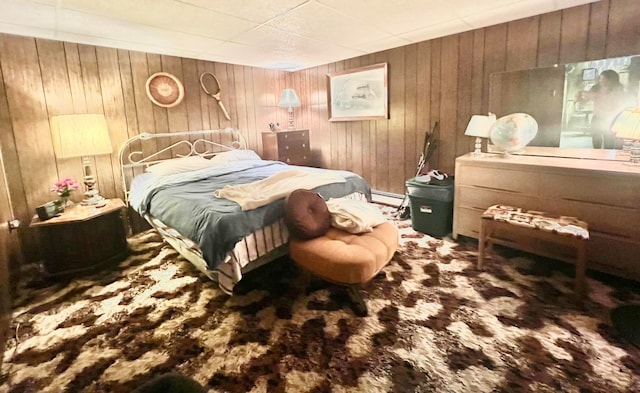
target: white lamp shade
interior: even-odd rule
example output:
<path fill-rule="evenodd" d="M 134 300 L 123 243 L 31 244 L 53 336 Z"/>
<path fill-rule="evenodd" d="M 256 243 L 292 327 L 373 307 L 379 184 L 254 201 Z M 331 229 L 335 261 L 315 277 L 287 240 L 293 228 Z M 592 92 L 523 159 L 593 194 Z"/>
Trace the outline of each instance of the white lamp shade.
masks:
<path fill-rule="evenodd" d="M 75 114 L 71 115 L 52 116 L 51 121 L 51 129 L 53 146 L 57 158 L 66 158 L 110 154 L 113 152 L 105 117 L 101 114 Z"/>
<path fill-rule="evenodd" d="M 300 101 L 297 95 L 293 89 L 284 89 L 281 94 L 280 100 L 278 106 L 287 108 L 292 107 L 300 107 L 301 105 Z"/>
<path fill-rule="evenodd" d="M 486 138 L 490 136 L 491 127 L 496 120 L 496 116 L 493 114 L 488 115 L 473 115 L 469 122 L 467 127 L 465 131 L 465 135 L 470 136 L 478 137 L 482 137 Z"/>

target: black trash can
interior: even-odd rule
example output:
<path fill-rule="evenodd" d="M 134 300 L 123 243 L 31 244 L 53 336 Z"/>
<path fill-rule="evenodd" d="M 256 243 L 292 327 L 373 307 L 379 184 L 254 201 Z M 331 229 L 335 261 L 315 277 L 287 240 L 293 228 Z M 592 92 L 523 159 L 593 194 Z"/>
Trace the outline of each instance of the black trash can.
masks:
<path fill-rule="evenodd" d="M 413 178 L 406 181 L 406 185 L 410 202 L 410 207 L 412 226 L 414 230 L 436 237 L 443 237 L 450 233 L 452 229 L 453 203 L 454 191 L 454 178 L 451 176 L 442 181 L 438 181 L 433 184 L 418 182 Z"/>

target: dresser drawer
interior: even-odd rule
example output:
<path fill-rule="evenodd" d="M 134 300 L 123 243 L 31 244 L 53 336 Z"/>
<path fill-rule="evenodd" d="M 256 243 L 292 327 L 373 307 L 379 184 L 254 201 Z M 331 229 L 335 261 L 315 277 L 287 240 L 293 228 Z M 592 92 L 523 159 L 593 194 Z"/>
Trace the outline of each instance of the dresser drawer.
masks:
<path fill-rule="evenodd" d="M 456 197 L 458 198 L 457 204 L 462 207 L 480 209 L 483 211 L 489 207 L 496 204 L 516 206 L 526 210 L 540 210 L 539 199 L 534 196 L 511 192 L 477 187 L 472 187 L 465 185 L 458 185 Z"/>
<path fill-rule="evenodd" d="M 633 208 L 637 208 L 640 197 L 640 191 L 637 185 L 627 179 L 609 178 L 605 176 L 597 177 L 558 175 L 551 174 L 542 176 L 540 191 L 541 196 L 580 202 L 587 202 L 599 205 Z"/>
<path fill-rule="evenodd" d="M 301 130 L 297 131 L 277 132 L 278 145 L 301 143 L 308 143 L 309 137 L 307 130 Z"/>
<path fill-rule="evenodd" d="M 478 238 L 479 234 L 481 216 L 484 210 L 459 207 L 454 211 L 453 236 L 461 235 L 469 237 Z"/>
<path fill-rule="evenodd" d="M 600 205 L 575 201 L 552 199 L 543 199 L 541 210 L 552 214 L 576 217 L 581 220 L 587 222 L 590 232 L 598 232 L 623 238 L 640 240 L 640 228 L 637 224 L 640 220 L 640 211 L 633 209 Z"/>
<path fill-rule="evenodd" d="M 299 165 L 304 166 L 309 165 L 310 161 L 310 149 L 303 150 L 297 149 L 298 150 L 285 151 L 281 151 L 278 157 L 278 160 L 286 163 L 292 165 Z"/>
<path fill-rule="evenodd" d="M 488 189 L 500 191 L 509 191 L 523 194 L 538 195 L 540 180 L 540 173 L 536 172 L 517 171 L 505 169 L 465 166 L 461 166 L 456 174 L 456 183 Z"/>
<path fill-rule="evenodd" d="M 587 268 L 601 271 L 622 277 L 636 280 L 640 280 L 640 268 L 638 260 L 636 256 L 640 254 L 640 244 L 636 241 L 630 241 L 609 236 L 597 234 L 592 234 L 589 240 L 587 248 Z"/>

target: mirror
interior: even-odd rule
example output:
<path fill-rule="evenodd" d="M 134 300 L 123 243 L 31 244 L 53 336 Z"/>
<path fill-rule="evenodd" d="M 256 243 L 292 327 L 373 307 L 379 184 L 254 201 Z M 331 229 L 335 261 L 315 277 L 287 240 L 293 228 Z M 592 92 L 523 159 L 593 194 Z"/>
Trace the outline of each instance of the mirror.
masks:
<path fill-rule="evenodd" d="M 598 124 L 612 121 L 616 114 L 626 107 L 633 107 L 637 105 L 638 87 L 640 80 L 640 54 L 621 57 L 572 63 L 550 67 L 494 73 L 490 75 L 489 111 L 499 117 L 512 113 L 523 112 L 532 115 L 538 123 L 539 128 L 536 137 L 528 144 L 523 154 L 534 154 L 603 159 L 621 159 L 619 152 L 623 142 L 612 137 L 602 142 L 603 138 L 593 130 L 598 130 Z M 621 91 L 614 96 L 596 92 L 605 82 L 598 84 L 601 73 L 606 70 L 614 71 L 621 85 Z M 614 115 L 605 116 L 605 106 Z M 607 116 L 607 120 L 597 120 Z M 611 80 L 611 71 L 607 71 L 609 76 Z"/>

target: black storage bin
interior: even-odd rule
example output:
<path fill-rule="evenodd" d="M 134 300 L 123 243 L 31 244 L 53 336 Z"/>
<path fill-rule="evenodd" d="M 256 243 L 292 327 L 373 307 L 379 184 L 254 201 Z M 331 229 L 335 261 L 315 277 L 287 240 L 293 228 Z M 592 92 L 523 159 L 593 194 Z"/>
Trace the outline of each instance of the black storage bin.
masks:
<path fill-rule="evenodd" d="M 410 202 L 410 207 L 412 226 L 414 230 L 436 237 L 443 237 L 450 233 L 452 229 L 453 203 L 454 191 L 454 180 L 452 176 L 440 181 L 434 181 L 435 184 L 431 184 L 418 182 L 413 178 L 406 181 L 406 185 Z"/>

